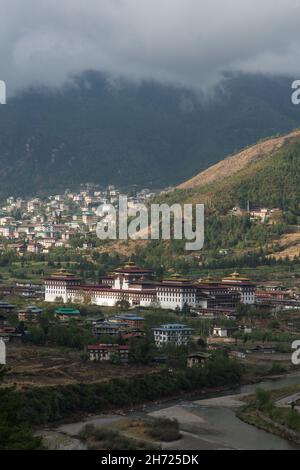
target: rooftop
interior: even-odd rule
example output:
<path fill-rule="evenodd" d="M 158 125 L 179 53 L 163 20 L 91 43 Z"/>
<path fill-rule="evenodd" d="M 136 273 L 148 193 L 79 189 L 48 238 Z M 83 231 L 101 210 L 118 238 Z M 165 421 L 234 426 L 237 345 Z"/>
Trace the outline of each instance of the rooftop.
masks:
<path fill-rule="evenodd" d="M 55 313 L 59 315 L 80 315 L 80 311 L 76 309 L 66 307 L 62 307 L 55 310 Z"/>
<path fill-rule="evenodd" d="M 239 273 L 235 271 L 235 272 L 231 274 L 227 277 L 222 280 L 225 281 L 231 281 L 229 280 L 241 281 L 246 282 L 244 281 L 250 282 L 250 279 L 245 277 L 242 277 Z"/>
<path fill-rule="evenodd" d="M 93 345 L 88 345 L 87 348 L 89 350 L 99 350 L 103 349 L 110 350 L 127 350 L 130 348 L 126 345 L 107 344 L 95 344 Z"/>
<path fill-rule="evenodd" d="M 144 321 L 144 317 L 133 315 L 135 314 L 120 314 L 115 317 L 116 319 L 120 319 L 136 321 Z"/>
<path fill-rule="evenodd" d="M 192 353 L 187 356 L 189 358 L 198 358 L 207 359 L 211 357 L 211 354 L 204 352 L 194 352 L 196 353 Z"/>
<path fill-rule="evenodd" d="M 158 327 L 152 329 L 157 330 L 161 329 L 166 331 L 169 330 L 169 331 L 176 330 L 188 330 L 192 331 L 192 328 L 189 327 L 185 325 L 181 324 L 164 324 L 166 325 L 161 325 Z"/>

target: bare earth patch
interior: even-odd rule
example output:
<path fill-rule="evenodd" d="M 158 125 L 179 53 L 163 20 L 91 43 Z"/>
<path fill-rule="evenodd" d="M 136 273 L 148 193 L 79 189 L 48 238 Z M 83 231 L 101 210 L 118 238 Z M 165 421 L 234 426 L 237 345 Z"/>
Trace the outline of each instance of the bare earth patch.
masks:
<path fill-rule="evenodd" d="M 291 233 L 283 235 L 277 242 L 281 249 L 281 250 L 270 255 L 269 256 L 277 259 L 289 257 L 292 260 L 295 256 L 299 256 L 300 252 L 300 232 L 294 232 L 296 233 Z"/>
<path fill-rule="evenodd" d="M 40 387 L 72 384 L 80 382 L 99 382 L 108 380 L 114 378 L 127 377 L 139 375 L 155 369 L 143 366 L 115 365 L 108 363 L 101 363 L 83 362 L 80 357 L 80 351 L 63 348 L 34 346 L 26 344 L 19 344 L 9 343 L 7 349 L 7 364 L 10 368 L 10 370 L 1 386 L 15 385 L 19 388 L 31 386 L 36 386 Z"/>
<path fill-rule="evenodd" d="M 155 411 L 151 413 L 149 413 L 149 415 L 157 418 L 160 417 L 172 419 L 176 419 L 181 423 L 195 424 L 200 423 L 204 423 L 204 422 L 203 418 L 188 410 L 184 407 L 179 405 L 175 405 L 164 409 Z"/>
<path fill-rule="evenodd" d="M 230 156 L 215 165 L 200 173 L 191 179 L 178 186 L 178 189 L 190 189 L 196 187 L 198 187 L 224 179 L 238 172 L 251 163 L 259 161 L 263 159 L 267 156 L 278 151 L 285 144 L 291 141 L 298 140 L 300 139 L 300 130 L 297 130 L 285 136 L 266 140 L 244 150 L 236 155 Z"/>

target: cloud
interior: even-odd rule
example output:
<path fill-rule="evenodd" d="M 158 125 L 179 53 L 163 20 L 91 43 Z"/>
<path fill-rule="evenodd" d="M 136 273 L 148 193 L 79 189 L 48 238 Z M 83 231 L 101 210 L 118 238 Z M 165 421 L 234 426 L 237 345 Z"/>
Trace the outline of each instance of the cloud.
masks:
<path fill-rule="evenodd" d="M 101 70 L 117 76 L 121 75 L 133 80 L 152 79 L 162 82 L 201 88 L 211 87 L 219 81 L 224 72 L 237 71 L 255 72 L 300 76 L 300 35 L 299 28 L 300 0 L 250 0 L 246 2 L 239 0 L 24 0 L 2 0 L 0 22 L 0 78 L 6 80 L 9 91 L 14 91 L 29 85 L 61 86 L 70 76 L 88 69 Z"/>

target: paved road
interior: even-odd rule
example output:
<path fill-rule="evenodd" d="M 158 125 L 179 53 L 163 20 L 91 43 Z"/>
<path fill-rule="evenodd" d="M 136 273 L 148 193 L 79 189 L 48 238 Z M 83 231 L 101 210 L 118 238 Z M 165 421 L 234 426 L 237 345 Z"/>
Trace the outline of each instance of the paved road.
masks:
<path fill-rule="evenodd" d="M 300 394 L 298 391 L 298 393 L 285 397 L 277 401 L 276 404 L 279 407 L 289 407 L 293 404 L 292 403 L 300 400 Z M 300 407 L 298 406 L 297 406 L 294 408 L 298 411 L 300 411 Z"/>

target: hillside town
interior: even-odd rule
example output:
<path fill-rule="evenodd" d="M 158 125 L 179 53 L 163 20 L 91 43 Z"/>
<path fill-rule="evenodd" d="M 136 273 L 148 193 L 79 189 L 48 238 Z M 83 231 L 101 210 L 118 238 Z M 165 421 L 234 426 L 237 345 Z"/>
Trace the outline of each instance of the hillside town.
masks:
<path fill-rule="evenodd" d="M 100 204 L 117 206 L 120 194 L 126 194 L 129 205 L 149 203 L 167 192 L 133 188 L 126 191 L 110 186 L 105 189 L 90 184 L 82 186 L 78 192 L 66 190 L 63 194 L 31 199 L 9 198 L 1 209 L 0 224 L 0 370 L 6 371 L 0 387 L 13 387 L 22 392 L 30 388 L 66 387 L 80 383 L 91 385 L 116 379 L 134 381 L 142 377 L 152 382 L 157 377 L 167 385 L 182 374 L 197 388 L 197 376 L 207 384 L 207 375 L 212 374 L 211 384 L 231 382 L 232 372 L 237 380 L 258 381 L 271 376 L 298 371 L 292 360 L 292 346 L 300 334 L 300 287 L 297 269 L 299 257 L 275 260 L 271 255 L 275 246 L 265 243 L 264 250 L 257 243 L 261 231 L 276 229 L 278 220 L 282 221 L 282 210 L 263 207 L 234 208 L 225 215 L 238 224 L 242 221 L 257 235 L 252 252 L 234 248 L 231 242 L 235 237 L 229 229 L 225 239 L 215 243 L 218 229 L 212 232 L 213 243 L 194 253 L 186 253 L 176 240 L 155 245 L 133 245 L 102 241 L 97 237 L 96 229 L 99 218 L 97 211 Z"/>
<path fill-rule="evenodd" d="M 242 361 L 256 352 L 264 364 L 266 358 L 259 353 L 270 353 L 286 359 L 292 338 L 300 331 L 297 312 L 300 308 L 300 290 L 296 280 L 292 285 L 268 280 L 267 276 L 257 279 L 254 272 L 249 275 L 241 274 L 238 269 L 226 269 L 221 273 L 196 275 L 203 270 L 202 254 L 196 253 L 192 260 L 196 269 L 190 276 L 177 272 L 159 265 L 157 269 L 130 261 L 130 256 L 120 258 L 108 249 L 104 263 L 96 245 L 97 208 L 102 204 L 117 204 L 122 190 L 111 185 L 104 189 L 92 184 L 85 184 L 77 191 L 65 190 L 62 194 L 24 199 L 10 196 L 0 210 L 0 253 L 4 260 L 0 277 L 0 331 L 2 363 L 10 363 L 10 351 L 36 343 L 43 347 L 49 344 L 55 347 L 58 338 L 49 339 L 49 331 L 56 330 L 67 336 L 73 327 L 88 337 L 79 348 L 91 362 L 114 362 L 128 365 L 132 359 L 130 347 L 132 341 L 146 342 L 151 350 L 151 361 L 168 362 L 168 352 L 163 350 L 170 344 L 176 346 L 190 365 L 203 362 L 211 350 L 220 348 Z M 251 207 L 249 202 L 247 210 L 235 207 L 230 211 L 232 218 L 248 216 L 250 224 L 272 224 L 282 211 L 264 207 Z M 129 204 L 145 203 L 166 192 L 132 187 L 126 191 Z M 230 256 L 232 251 L 217 247 L 217 255 L 222 259 Z M 13 253 L 13 257 L 4 258 L 6 253 Z M 13 264 L 21 268 L 12 269 Z M 101 264 L 101 270 L 95 270 Z"/>
<path fill-rule="evenodd" d="M 12 250 L 21 256 L 26 253 L 31 254 L 46 254 L 56 248 L 69 248 L 73 246 L 78 246 L 78 236 L 85 239 L 89 235 L 96 235 L 97 222 L 101 219 L 96 210 L 102 205 L 111 204 L 117 208 L 120 195 L 126 195 L 129 209 L 139 204 L 148 204 L 155 196 L 167 194 L 169 188 L 161 190 L 151 190 L 147 188 L 139 189 L 135 186 L 125 189 L 121 189 L 111 185 L 106 188 L 102 189 L 97 185 L 88 183 L 81 186 L 77 192 L 67 189 L 61 194 L 32 198 L 8 197 L 5 204 L 0 207 L 0 252 Z M 233 207 L 227 215 L 237 217 L 248 216 L 251 223 L 256 224 L 275 224 L 282 216 L 282 209 L 252 206 L 248 200 L 248 208 Z M 91 247 L 87 239 L 80 244 L 82 249 Z M 220 254 L 226 255 L 231 251 L 227 249 L 219 249 Z"/>
<path fill-rule="evenodd" d="M 48 253 L 51 248 L 70 248 L 72 238 L 77 234 L 83 235 L 96 232 L 96 226 L 99 219 L 96 212 L 99 205 L 110 204 L 116 205 L 120 194 L 126 194 L 128 199 L 128 205 L 147 202 L 161 191 L 152 191 L 146 188 L 139 190 L 135 187 L 130 188 L 127 193 L 111 185 L 102 190 L 94 184 L 86 184 L 77 192 L 67 190 L 63 193 L 42 198 L 37 197 L 24 199 L 19 197 L 9 197 L 0 209 L 0 236 L 3 242 L 0 246 L 0 250 L 14 250 L 21 255 L 25 253 Z M 89 244 L 84 244 L 85 248 Z"/>

